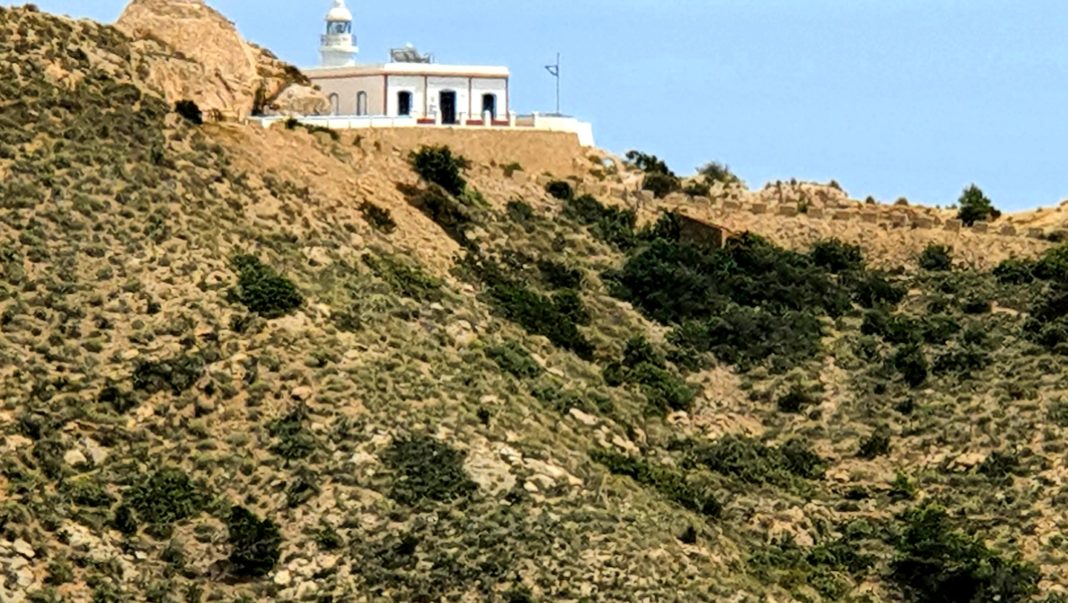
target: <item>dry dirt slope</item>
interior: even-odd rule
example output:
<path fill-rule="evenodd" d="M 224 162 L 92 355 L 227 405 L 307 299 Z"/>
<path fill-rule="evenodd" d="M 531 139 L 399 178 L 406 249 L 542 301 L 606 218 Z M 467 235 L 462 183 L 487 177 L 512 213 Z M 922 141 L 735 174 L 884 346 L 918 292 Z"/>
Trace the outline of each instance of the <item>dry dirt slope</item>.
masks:
<path fill-rule="evenodd" d="M 450 137 L 447 141 L 474 160 L 459 198 L 434 193 L 409 167 L 407 134 L 358 136 L 187 124 L 140 82 L 144 58 L 114 29 L 56 19 L 23 8 L 0 10 L 0 527 L 0 600 L 71 601 L 919 601 L 1052 600 L 1068 584 L 1064 546 L 1066 391 L 1055 331 L 1035 335 L 1026 318 L 1049 288 L 1045 280 L 998 280 L 986 271 L 919 271 L 911 261 L 898 275 L 858 269 L 833 275 L 808 257 L 760 244 L 696 258 L 665 229 L 649 240 L 635 234 L 626 213 L 585 202 L 555 200 L 529 180 L 545 169 L 583 181 L 580 155 L 551 165 L 529 155 L 531 145 L 562 149 L 555 140 Z M 909 576 L 946 577 L 960 565 L 959 600 L 910 587 Z M 732 269 L 672 290 L 680 274 L 704 274 L 729 259 Z M 904 296 L 888 308 L 865 302 L 888 288 Z M 916 526 L 942 549 L 931 551 L 909 540 Z M 686 309 L 675 303 L 704 288 L 716 293 Z M 504 176 L 515 161 L 531 172 L 526 179 Z M 671 294 L 650 296 L 641 275 Z M 626 344 L 639 333 L 656 349 Z M 901 561 L 929 561 L 917 574 Z"/>

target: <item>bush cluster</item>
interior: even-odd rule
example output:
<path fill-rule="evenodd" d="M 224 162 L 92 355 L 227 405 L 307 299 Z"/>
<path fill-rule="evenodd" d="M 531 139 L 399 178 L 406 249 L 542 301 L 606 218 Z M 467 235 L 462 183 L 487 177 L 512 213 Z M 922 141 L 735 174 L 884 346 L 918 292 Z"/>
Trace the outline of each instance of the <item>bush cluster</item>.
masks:
<path fill-rule="evenodd" d="M 393 291 L 402 296 L 421 302 L 431 302 L 440 301 L 443 297 L 442 282 L 424 273 L 417 264 L 412 263 L 390 255 L 369 253 L 362 256 L 362 260 L 371 270 L 374 274 L 385 281 Z"/>
<path fill-rule="evenodd" d="M 281 317 L 294 311 L 303 304 L 304 299 L 294 283 L 287 278 L 279 274 L 272 268 L 262 263 L 257 257 L 250 255 L 237 255 L 231 263 L 238 276 L 238 285 L 232 292 L 234 299 L 246 306 L 248 310 L 269 319 Z"/>
<path fill-rule="evenodd" d="M 603 371 L 606 382 L 612 386 L 627 384 L 633 384 L 639 387 L 646 399 L 648 408 L 654 413 L 664 414 L 670 411 L 685 411 L 691 408 L 697 392 L 673 371 L 669 369 L 664 359 L 643 336 L 637 336 L 628 341 L 621 361 L 610 363 Z"/>
<path fill-rule="evenodd" d="M 516 342 L 509 341 L 502 344 L 486 347 L 485 354 L 492 360 L 504 371 L 518 378 L 534 378 L 541 374 L 542 369 L 526 349 Z"/>
<path fill-rule="evenodd" d="M 964 190 L 958 202 L 959 208 L 958 217 L 965 225 L 972 226 L 977 222 L 995 220 L 1001 216 L 1001 212 L 995 208 L 990 200 L 976 185 L 972 184 Z"/>
<path fill-rule="evenodd" d="M 825 462 L 805 444 L 797 439 L 791 439 L 777 447 L 769 446 L 752 438 L 730 435 L 709 444 L 691 443 L 687 452 L 687 463 L 703 466 L 714 472 L 729 476 L 750 484 L 770 484 L 782 487 L 791 487 L 800 479 L 812 480 L 822 478 L 825 468 Z"/>
<path fill-rule="evenodd" d="M 490 302 L 505 318 L 518 324 L 532 334 L 544 336 L 554 344 L 575 353 L 580 357 L 588 360 L 592 358 L 594 349 L 592 344 L 577 326 L 589 323 L 589 315 L 577 290 L 571 289 L 561 289 L 547 296 L 531 288 L 525 283 L 509 275 L 494 260 L 470 257 L 468 264 L 483 284 Z"/>
<path fill-rule="evenodd" d="M 837 239 L 820 240 L 812 246 L 809 255 L 815 265 L 834 273 L 859 270 L 863 268 L 864 262 L 862 252 L 859 246 L 845 243 Z"/>
<path fill-rule="evenodd" d="M 931 243 L 925 248 L 919 257 L 918 263 L 921 268 L 928 271 L 948 271 L 952 270 L 952 253 L 949 246 Z"/>
<path fill-rule="evenodd" d="M 426 501 L 437 502 L 448 502 L 470 496 L 477 488 L 466 472 L 463 466 L 465 454 L 429 436 L 416 435 L 409 437 L 397 438 L 382 455 L 383 463 L 398 473 L 389 495 L 395 500 L 405 505 L 416 505 Z"/>
<path fill-rule="evenodd" d="M 234 572 L 237 576 L 257 578 L 267 575 L 276 565 L 280 557 L 280 550 L 282 539 L 278 526 L 270 519 L 261 519 L 249 510 L 236 505 L 231 509 L 227 522 L 229 543 L 231 547 L 229 559 Z"/>
<path fill-rule="evenodd" d="M 381 232 L 388 234 L 392 233 L 396 230 L 397 225 L 389 210 L 369 202 L 363 202 L 360 207 L 361 214 L 364 218 L 372 227 Z"/>
<path fill-rule="evenodd" d="M 565 217 L 590 228 L 590 232 L 598 239 L 624 250 L 630 248 L 634 242 L 637 219 L 637 215 L 633 210 L 607 206 L 602 203 L 591 195 L 583 195 L 566 201 L 563 213 Z"/>
<path fill-rule="evenodd" d="M 640 234 L 644 244 L 632 249 L 620 271 L 605 276 L 615 283 L 614 293 L 633 304 L 647 316 L 664 323 L 677 325 L 670 340 L 690 353 L 710 352 L 722 362 L 747 366 L 767 361 L 775 368 L 784 368 L 816 356 L 824 328 L 819 318 L 823 315 L 838 316 L 851 307 L 850 290 L 830 273 L 816 265 L 808 256 L 779 248 L 754 235 L 747 234 L 731 240 L 725 248 L 709 250 L 681 240 L 678 227 L 668 216 Z"/>
<path fill-rule="evenodd" d="M 1015 603 L 1031 600 L 1037 589 L 1040 574 L 1034 567 L 1017 559 L 1006 558 L 991 550 L 981 540 L 954 528 L 946 511 L 937 505 L 926 505 L 907 512 L 902 517 L 903 529 L 891 567 L 891 578 L 911 600 L 919 602 L 974 603 L 981 601 L 998 601 L 1004 603 Z"/>
<path fill-rule="evenodd" d="M 708 489 L 699 487 L 691 483 L 682 472 L 651 463 L 643 459 L 638 459 L 609 450 L 599 449 L 591 452 L 591 458 L 596 462 L 606 467 L 611 473 L 628 477 L 640 484 L 652 488 L 668 499 L 691 511 L 710 517 L 718 517 L 722 510 L 722 505 Z"/>
<path fill-rule="evenodd" d="M 452 239 L 465 246 L 470 243 L 467 235 L 467 231 L 474 221 L 471 209 L 463 202 L 456 197 L 446 194 L 439 190 L 414 191 L 408 198 L 408 202 L 444 230 Z"/>
<path fill-rule="evenodd" d="M 466 182 L 460 173 L 470 165 L 467 160 L 462 157 L 454 155 L 448 146 L 423 146 L 419 150 L 410 152 L 409 160 L 414 170 L 423 180 L 437 185 L 452 196 L 460 196 L 466 188 Z"/>
<path fill-rule="evenodd" d="M 163 468 L 144 477 L 142 481 L 129 488 L 124 495 L 124 502 L 135 511 L 139 519 L 150 524 L 165 525 L 193 516 L 201 510 L 205 502 L 205 498 L 184 471 L 176 468 Z"/>
<path fill-rule="evenodd" d="M 642 186 L 643 190 L 647 190 L 653 193 L 656 198 L 662 198 L 681 189 L 681 181 L 668 167 L 666 163 L 654 155 L 646 154 L 635 150 L 627 151 L 626 158 L 627 163 L 641 170 L 645 175 Z"/>
<path fill-rule="evenodd" d="M 169 359 L 156 361 L 139 360 L 135 366 L 132 377 L 132 388 L 150 396 L 161 391 L 169 391 L 173 394 L 177 395 L 191 388 L 202 377 L 204 370 L 204 360 L 199 354 L 186 354 Z M 102 392 L 102 399 L 113 401 L 124 409 L 130 405 L 119 391 L 111 388 L 115 392 L 110 391 Z"/>

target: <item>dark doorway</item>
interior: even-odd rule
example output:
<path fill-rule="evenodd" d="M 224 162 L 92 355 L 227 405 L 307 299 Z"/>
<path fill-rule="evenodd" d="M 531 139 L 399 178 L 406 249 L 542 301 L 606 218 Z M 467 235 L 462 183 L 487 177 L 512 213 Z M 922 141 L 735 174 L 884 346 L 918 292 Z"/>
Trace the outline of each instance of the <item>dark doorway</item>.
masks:
<path fill-rule="evenodd" d="M 482 98 L 482 116 L 489 112 L 489 118 L 492 120 L 497 118 L 497 99 L 495 94 L 485 94 Z"/>
<path fill-rule="evenodd" d="M 453 91 L 442 91 L 440 94 L 440 109 L 442 118 L 441 120 L 443 124 L 456 124 L 457 119 L 456 110 L 456 93 Z"/>
<path fill-rule="evenodd" d="M 408 116 L 411 114 L 412 104 L 412 92 L 403 91 L 398 93 L 398 116 Z"/>

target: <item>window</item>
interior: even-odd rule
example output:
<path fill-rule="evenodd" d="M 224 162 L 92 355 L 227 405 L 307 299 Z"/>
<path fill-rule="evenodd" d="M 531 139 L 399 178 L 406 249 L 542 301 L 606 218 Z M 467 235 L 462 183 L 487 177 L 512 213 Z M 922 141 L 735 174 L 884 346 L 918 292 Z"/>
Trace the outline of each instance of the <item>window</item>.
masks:
<path fill-rule="evenodd" d="M 367 106 L 368 99 L 367 97 L 367 93 L 362 91 L 357 94 L 356 110 L 356 114 L 360 116 L 367 115 L 368 111 Z"/>
<path fill-rule="evenodd" d="M 398 110 L 397 112 L 399 116 L 410 116 L 412 109 L 412 93 L 407 91 L 402 91 L 398 93 Z"/>
<path fill-rule="evenodd" d="M 330 113 L 332 115 L 340 115 L 340 96 L 336 93 L 332 93 L 329 95 Z"/>
<path fill-rule="evenodd" d="M 482 98 L 482 115 L 484 116 L 488 113 L 491 120 L 497 118 L 497 106 L 496 95 L 492 94 L 484 94 Z"/>
<path fill-rule="evenodd" d="M 327 33 L 333 35 L 343 35 L 351 33 L 351 22 L 329 22 L 327 25 Z"/>

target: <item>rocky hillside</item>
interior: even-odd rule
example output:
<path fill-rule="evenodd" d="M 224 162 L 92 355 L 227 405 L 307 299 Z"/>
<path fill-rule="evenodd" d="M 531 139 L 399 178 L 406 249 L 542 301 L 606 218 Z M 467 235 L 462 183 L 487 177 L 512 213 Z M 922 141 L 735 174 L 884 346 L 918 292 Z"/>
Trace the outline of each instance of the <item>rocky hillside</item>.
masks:
<path fill-rule="evenodd" d="M 614 193 L 630 169 L 554 135 L 361 133 L 197 123 L 174 113 L 174 90 L 193 91 L 196 81 L 165 91 L 151 74 L 171 61 L 115 28 L 60 19 L 23 7 L 0 13 L 0 601 L 757 601 L 978 602 L 1061 601 L 1068 587 L 1065 351 L 1068 347 L 1068 249 L 1046 243 L 1013 247 L 998 237 L 908 238 L 886 255 L 864 233 L 832 220 L 802 232 L 779 217 L 738 218 L 737 233 L 722 249 L 685 227 L 680 206 L 647 201 L 635 210 Z M 969 247 L 992 242 L 997 260 L 960 261 Z"/>

